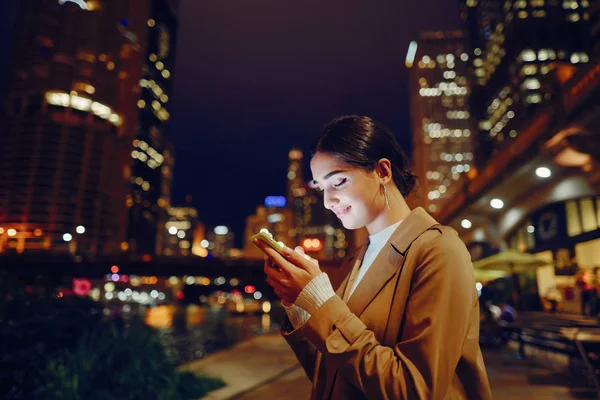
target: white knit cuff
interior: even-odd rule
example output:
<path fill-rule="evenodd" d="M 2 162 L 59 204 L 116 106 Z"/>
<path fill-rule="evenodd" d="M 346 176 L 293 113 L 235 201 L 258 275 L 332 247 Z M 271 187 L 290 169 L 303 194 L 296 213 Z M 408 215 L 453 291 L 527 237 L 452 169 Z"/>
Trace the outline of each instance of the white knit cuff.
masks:
<path fill-rule="evenodd" d="M 335 294 L 327 274 L 323 272 L 311 280 L 302 291 L 294 303 L 311 315 L 315 313 L 317 309 L 321 307 L 325 302 L 335 295 Z"/>
<path fill-rule="evenodd" d="M 301 308 L 295 305 L 289 306 L 291 307 L 284 306 L 287 315 L 290 322 L 294 329 L 296 329 L 304 324 L 312 316 Z"/>

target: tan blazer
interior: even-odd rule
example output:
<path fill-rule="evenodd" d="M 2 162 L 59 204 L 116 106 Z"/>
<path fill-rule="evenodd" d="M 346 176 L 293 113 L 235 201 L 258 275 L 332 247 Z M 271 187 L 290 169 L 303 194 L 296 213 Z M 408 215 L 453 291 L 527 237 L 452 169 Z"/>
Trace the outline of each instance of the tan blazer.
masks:
<path fill-rule="evenodd" d="M 415 208 L 399 226 L 376 258 L 348 301 L 344 302 L 366 250 L 366 244 L 342 264 L 338 274 L 330 278 L 338 293 L 317 310 L 306 323 L 294 331 L 282 330 L 284 335 L 313 384 L 311 399 L 492 399 L 491 392 L 479 343 L 479 305 L 470 253 L 453 229 L 440 225 L 421 208 Z"/>

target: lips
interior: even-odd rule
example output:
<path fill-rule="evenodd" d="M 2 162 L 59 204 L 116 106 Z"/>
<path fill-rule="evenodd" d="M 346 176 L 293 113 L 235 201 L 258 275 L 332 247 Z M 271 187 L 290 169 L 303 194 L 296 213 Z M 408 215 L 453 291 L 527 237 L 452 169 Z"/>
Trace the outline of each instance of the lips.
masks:
<path fill-rule="evenodd" d="M 332 210 L 336 215 L 338 218 L 342 218 L 345 214 L 347 214 L 351 207 L 352 206 L 347 206 L 343 207 L 337 207 Z"/>

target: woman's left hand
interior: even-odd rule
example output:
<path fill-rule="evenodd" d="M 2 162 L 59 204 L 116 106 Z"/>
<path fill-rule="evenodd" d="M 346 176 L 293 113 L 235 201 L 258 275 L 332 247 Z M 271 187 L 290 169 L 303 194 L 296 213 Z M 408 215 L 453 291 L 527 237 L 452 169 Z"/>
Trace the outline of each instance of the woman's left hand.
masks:
<path fill-rule="evenodd" d="M 317 261 L 286 246 L 283 251 L 284 257 L 276 251 L 261 241 L 255 243 L 264 251 L 268 258 L 265 264 L 264 271 L 267 276 L 267 283 L 274 288 L 275 293 L 284 303 L 293 304 L 306 285 L 315 277 L 319 275 L 321 272 Z"/>

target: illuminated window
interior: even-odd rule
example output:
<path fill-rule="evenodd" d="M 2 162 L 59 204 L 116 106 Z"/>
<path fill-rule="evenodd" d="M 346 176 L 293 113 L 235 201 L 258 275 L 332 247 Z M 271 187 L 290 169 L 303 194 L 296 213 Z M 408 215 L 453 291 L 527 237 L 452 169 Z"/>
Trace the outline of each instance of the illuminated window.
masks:
<path fill-rule="evenodd" d="M 528 49 L 522 51 L 520 57 L 523 61 L 528 62 L 532 62 L 536 60 L 536 52 L 532 50 Z"/>
<path fill-rule="evenodd" d="M 524 75 L 535 75 L 537 72 L 537 66 L 535 65 L 524 65 L 521 70 L 521 73 Z"/>
<path fill-rule="evenodd" d="M 583 232 L 588 232 L 593 231 L 598 229 L 598 225 L 597 220 L 595 213 L 594 207 L 594 203 L 592 198 L 581 199 L 580 204 L 581 208 L 582 224 Z"/>
<path fill-rule="evenodd" d="M 525 99 L 525 103 L 528 104 L 534 104 L 541 103 L 542 99 L 541 95 L 536 93 L 537 94 L 528 95 Z"/>
<path fill-rule="evenodd" d="M 579 214 L 579 209 L 577 200 L 574 200 L 566 202 L 567 233 L 571 237 L 578 235 L 582 233 L 582 228 L 580 219 Z"/>
<path fill-rule="evenodd" d="M 541 86 L 540 81 L 536 78 L 527 78 L 529 79 L 525 79 L 522 85 L 522 89 L 531 90 L 535 90 L 540 88 Z"/>

